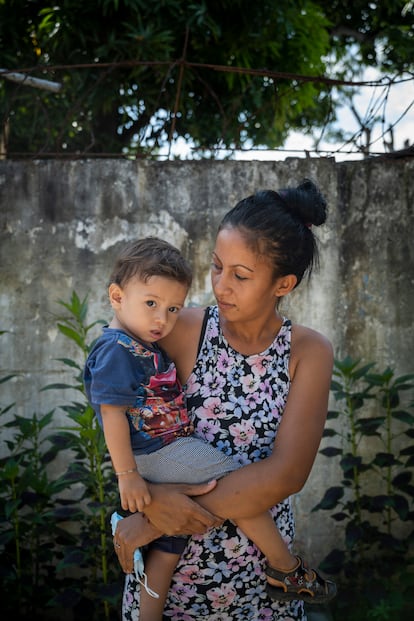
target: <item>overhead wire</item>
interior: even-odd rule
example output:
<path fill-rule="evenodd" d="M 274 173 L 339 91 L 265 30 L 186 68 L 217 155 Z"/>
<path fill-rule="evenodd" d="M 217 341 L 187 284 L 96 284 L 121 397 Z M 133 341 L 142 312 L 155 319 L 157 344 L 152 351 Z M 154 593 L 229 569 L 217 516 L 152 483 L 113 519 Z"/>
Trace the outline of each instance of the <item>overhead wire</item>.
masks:
<path fill-rule="evenodd" d="M 331 78 L 324 76 L 312 76 L 301 74 L 288 73 L 266 69 L 257 69 L 202 63 L 188 62 L 184 53 L 182 58 L 173 62 L 169 61 L 140 61 L 136 60 L 52 65 L 41 65 L 12 70 L 0 69 L 0 78 L 10 78 L 13 74 L 19 76 L 18 82 L 20 87 L 25 84 L 38 87 L 43 82 L 53 84 L 58 83 L 32 77 L 32 74 L 41 72 L 43 76 L 50 73 L 56 74 L 61 72 L 94 68 L 109 71 L 113 71 L 118 68 L 140 66 L 168 66 L 168 75 L 173 68 L 179 68 L 181 72 L 186 68 L 203 69 L 225 72 L 230 72 L 270 78 L 275 80 L 279 79 L 301 82 L 311 82 L 320 83 L 333 88 L 341 87 L 364 88 L 373 88 L 370 100 L 363 118 L 358 119 L 360 126 L 342 145 L 331 150 L 309 149 L 309 153 L 320 154 L 326 153 L 339 154 L 346 154 L 359 153 L 365 149 L 372 155 L 371 147 L 380 141 L 384 143 L 387 133 L 391 135 L 395 128 L 408 113 L 414 104 L 414 98 L 396 120 L 385 128 L 386 107 L 392 87 L 414 81 L 414 74 L 410 73 L 406 76 L 381 76 L 377 79 L 363 80 L 350 80 Z M 368 128 L 374 124 L 377 115 L 382 108 L 382 128 L 381 135 L 366 144 L 358 143 L 364 132 L 368 133 Z M 318 146 L 329 123 L 329 118 L 322 129 L 321 136 L 314 142 Z M 269 149 L 278 152 L 294 152 L 294 150 L 286 148 Z M 109 154 L 98 154 L 87 152 L 89 157 L 107 157 Z M 225 152 L 240 151 L 245 149 L 225 148 Z M 351 143 L 358 148 L 350 151 L 345 150 Z M 171 133 L 169 139 L 169 158 L 171 154 Z M 124 157 L 129 155 L 115 153 L 114 157 Z M 376 97 L 376 90 L 381 89 L 380 95 Z M 59 156 L 69 156 L 69 151 L 66 155 L 59 152 Z M 16 158 L 24 154 L 13 153 Z M 202 151 L 201 147 L 192 151 Z M 255 151 L 253 147 L 246 151 Z M 74 158 L 80 154 L 73 153 Z M 222 149 L 211 149 L 218 152 Z M 41 157 L 45 157 L 44 151 Z"/>

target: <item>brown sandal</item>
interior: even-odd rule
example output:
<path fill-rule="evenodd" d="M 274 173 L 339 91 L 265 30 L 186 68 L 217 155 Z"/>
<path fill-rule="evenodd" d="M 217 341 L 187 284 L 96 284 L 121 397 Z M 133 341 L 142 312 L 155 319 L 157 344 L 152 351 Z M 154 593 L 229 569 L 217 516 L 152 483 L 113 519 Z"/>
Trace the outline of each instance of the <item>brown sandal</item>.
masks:
<path fill-rule="evenodd" d="M 266 588 L 267 593 L 272 599 L 277 600 L 289 601 L 294 600 L 301 600 L 311 604 L 322 604 L 328 602 L 336 595 L 337 591 L 336 585 L 333 581 L 322 578 L 314 569 L 309 568 L 305 562 L 301 557 L 297 556 L 298 562 L 297 566 L 289 572 L 284 572 L 267 565 L 265 570 L 266 576 L 276 580 L 278 584 L 268 582 Z"/>

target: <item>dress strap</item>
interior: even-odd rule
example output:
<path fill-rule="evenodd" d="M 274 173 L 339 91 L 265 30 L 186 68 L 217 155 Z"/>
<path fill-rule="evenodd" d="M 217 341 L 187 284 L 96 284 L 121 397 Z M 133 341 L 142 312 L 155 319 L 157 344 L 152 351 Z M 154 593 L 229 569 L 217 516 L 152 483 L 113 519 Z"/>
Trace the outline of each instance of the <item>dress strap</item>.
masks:
<path fill-rule="evenodd" d="M 210 312 L 210 308 L 209 306 L 205 308 L 202 325 L 201 328 L 200 336 L 197 351 L 197 358 L 199 354 L 204 340 L 207 324 L 209 318 Z"/>

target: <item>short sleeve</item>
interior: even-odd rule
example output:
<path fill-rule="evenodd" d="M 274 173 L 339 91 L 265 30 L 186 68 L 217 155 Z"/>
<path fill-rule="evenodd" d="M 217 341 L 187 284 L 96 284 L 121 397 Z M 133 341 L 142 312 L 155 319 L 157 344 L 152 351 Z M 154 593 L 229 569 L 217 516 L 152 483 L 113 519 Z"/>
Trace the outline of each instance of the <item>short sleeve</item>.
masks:
<path fill-rule="evenodd" d="M 140 368 L 139 361 L 128 349 L 114 338 L 104 341 L 97 346 L 87 361 L 86 366 L 85 378 L 89 385 L 88 389 L 91 403 L 97 405 L 105 404 L 133 406 L 135 402 L 144 374 Z"/>

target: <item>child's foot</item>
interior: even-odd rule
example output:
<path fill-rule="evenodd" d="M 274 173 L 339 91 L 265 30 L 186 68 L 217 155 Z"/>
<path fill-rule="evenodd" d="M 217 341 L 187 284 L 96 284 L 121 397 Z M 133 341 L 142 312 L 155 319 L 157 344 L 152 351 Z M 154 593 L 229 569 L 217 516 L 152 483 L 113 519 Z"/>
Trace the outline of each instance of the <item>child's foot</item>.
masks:
<path fill-rule="evenodd" d="M 315 570 L 308 567 L 301 557 L 297 556 L 298 563 L 296 567 L 289 571 L 280 571 L 268 565 L 266 567 L 266 576 L 268 580 L 266 590 L 268 594 L 272 599 L 285 601 L 298 600 L 302 600 L 310 604 L 322 604 L 331 600 L 336 594 L 337 590 L 336 585 L 333 581 L 322 578 Z"/>

